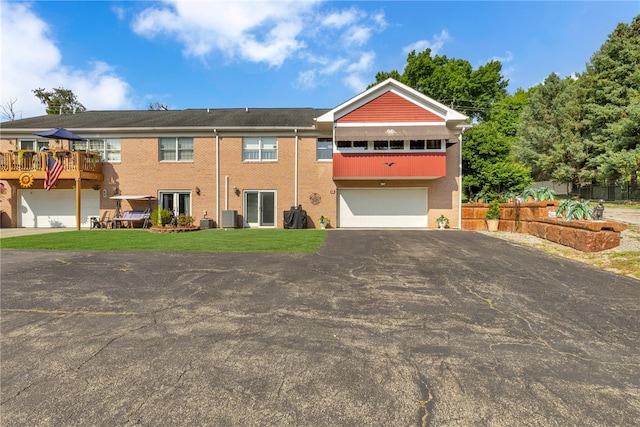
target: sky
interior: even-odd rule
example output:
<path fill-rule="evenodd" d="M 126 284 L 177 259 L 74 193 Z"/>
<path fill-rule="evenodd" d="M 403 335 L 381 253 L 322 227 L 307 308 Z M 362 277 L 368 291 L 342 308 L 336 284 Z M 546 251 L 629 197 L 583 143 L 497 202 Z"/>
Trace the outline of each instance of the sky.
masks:
<path fill-rule="evenodd" d="M 538 85 L 552 72 L 564 77 L 583 72 L 590 59 L 620 22 L 628 24 L 640 13 L 640 1 L 345 1 L 285 0 L 188 1 L 184 0 L 142 1 L 0 1 L 1 34 L 0 71 L 0 106 L 13 109 L 16 119 L 45 115 L 45 106 L 33 95 L 33 89 L 69 88 L 88 110 L 145 110 L 157 102 L 172 110 L 203 108 L 336 107 L 366 89 L 379 71 L 404 70 L 408 53 L 431 48 L 432 54 L 467 60 L 476 69 L 492 60 L 499 60 L 510 92 Z"/>

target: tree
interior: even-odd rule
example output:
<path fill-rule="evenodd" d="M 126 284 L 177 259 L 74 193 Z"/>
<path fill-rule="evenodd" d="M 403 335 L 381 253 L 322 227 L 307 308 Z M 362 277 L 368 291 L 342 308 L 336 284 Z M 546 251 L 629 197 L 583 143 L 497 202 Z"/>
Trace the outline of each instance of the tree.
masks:
<path fill-rule="evenodd" d="M 14 107 L 17 101 L 17 99 L 9 99 L 11 100 L 7 101 L 5 105 L 0 106 L 2 117 L 4 119 L 8 121 L 12 121 L 15 120 L 16 114 Z"/>
<path fill-rule="evenodd" d="M 490 120 L 475 126 L 464 133 L 462 150 L 463 164 L 463 190 L 468 199 L 474 199 L 479 195 L 488 200 L 493 200 L 499 198 L 501 194 L 507 192 L 520 193 L 532 182 L 530 169 L 514 161 L 511 155 L 511 147 L 514 137 L 506 135 L 502 130 L 499 122 Z"/>
<path fill-rule="evenodd" d="M 477 120 L 483 120 L 493 104 L 507 96 L 506 88 L 508 83 L 501 74 L 502 64 L 498 61 L 491 61 L 475 70 L 468 61 L 444 56 L 431 56 L 431 49 L 426 49 L 418 54 L 414 51 L 409 53 L 403 75 L 396 70 L 389 72 L 377 72 L 376 77 L 376 84 L 389 78 L 393 78 L 444 104 Z"/>
<path fill-rule="evenodd" d="M 86 109 L 78 100 L 75 94 L 70 90 L 62 88 L 57 88 L 50 92 L 42 88 L 34 89 L 33 92 L 38 99 L 46 106 L 46 114 L 73 114 L 86 111 Z"/>
<path fill-rule="evenodd" d="M 595 148 L 584 142 L 581 122 L 581 109 L 575 80 L 569 77 L 562 80 L 557 74 L 551 73 L 543 83 L 530 89 L 529 102 L 523 109 L 518 130 L 518 140 L 514 147 L 514 153 L 517 159 L 532 169 L 532 175 L 535 180 L 550 180 L 554 182 L 567 184 L 589 182 L 594 175 L 588 164 Z"/>
<path fill-rule="evenodd" d="M 160 110 L 167 111 L 170 109 L 165 104 L 161 104 L 161 103 L 156 102 L 154 103 L 150 103 L 148 109 L 149 110 Z"/>
<path fill-rule="evenodd" d="M 596 148 L 588 163 L 591 169 L 599 180 L 612 183 L 616 182 L 628 184 L 632 192 L 637 194 L 640 164 L 640 14 L 632 20 L 630 25 L 620 23 L 602 46 L 591 58 L 584 73 L 579 77 L 578 84 L 582 94 L 583 124 L 587 135 L 586 143 Z"/>

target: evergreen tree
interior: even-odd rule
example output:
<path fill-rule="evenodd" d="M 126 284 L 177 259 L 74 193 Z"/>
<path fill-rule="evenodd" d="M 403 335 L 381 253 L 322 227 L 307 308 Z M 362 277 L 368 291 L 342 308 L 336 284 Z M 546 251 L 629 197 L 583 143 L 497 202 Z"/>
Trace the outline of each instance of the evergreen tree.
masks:
<path fill-rule="evenodd" d="M 78 100 L 76 95 L 70 90 L 62 88 L 57 88 L 52 91 L 45 91 L 45 89 L 39 88 L 32 91 L 39 100 L 46 106 L 46 113 L 50 115 L 53 114 L 59 115 L 66 114 L 73 114 L 86 111 L 86 109 Z"/>
<path fill-rule="evenodd" d="M 640 167 L 640 14 L 633 19 L 630 25 L 620 23 L 608 39 L 592 57 L 578 83 L 583 95 L 582 107 L 584 119 L 583 124 L 587 134 L 586 145 L 595 149 L 588 163 L 595 176 L 606 183 L 626 183 L 630 188 L 632 193 L 638 193 L 638 175 Z"/>
<path fill-rule="evenodd" d="M 551 180 L 555 182 L 568 184 L 589 181 L 593 173 L 587 164 L 594 151 L 583 141 L 580 118 L 581 113 L 575 79 L 569 78 L 561 79 L 557 74 L 551 73 L 544 82 L 530 90 L 529 103 L 523 108 L 518 129 L 518 140 L 514 148 L 514 153 L 517 159 L 532 168 L 532 175 L 535 180 Z"/>

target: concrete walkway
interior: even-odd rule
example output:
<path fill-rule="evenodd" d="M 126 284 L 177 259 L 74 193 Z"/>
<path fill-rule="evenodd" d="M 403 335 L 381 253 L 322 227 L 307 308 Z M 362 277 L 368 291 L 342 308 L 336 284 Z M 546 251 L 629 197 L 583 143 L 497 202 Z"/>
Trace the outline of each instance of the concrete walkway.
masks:
<path fill-rule="evenodd" d="M 606 207 L 604 213 L 604 218 L 610 220 L 618 222 L 640 226 L 640 209 L 622 208 L 614 208 Z"/>
<path fill-rule="evenodd" d="M 640 209 L 622 208 L 608 208 L 605 209 L 604 215 L 605 219 L 640 226 Z M 76 228 L 4 228 L 0 230 L 0 238 L 49 233 L 69 231 L 74 231 Z M 105 230 L 94 230 L 97 232 Z M 89 228 L 83 228 L 87 230 Z"/>
<path fill-rule="evenodd" d="M 74 228 L 2 228 L 0 231 L 0 238 L 11 237 L 52 233 L 70 231 L 74 231 Z"/>

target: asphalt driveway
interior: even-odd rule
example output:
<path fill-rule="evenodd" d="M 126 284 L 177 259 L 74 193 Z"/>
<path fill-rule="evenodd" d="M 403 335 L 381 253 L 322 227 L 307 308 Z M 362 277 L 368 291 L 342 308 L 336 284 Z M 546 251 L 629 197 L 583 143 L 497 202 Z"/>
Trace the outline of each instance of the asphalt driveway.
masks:
<path fill-rule="evenodd" d="M 64 252 L 1 250 L 1 425 L 6 426 L 137 425 L 164 426 L 630 426 L 640 421 L 640 281 L 469 231 L 340 231 L 330 231 L 324 245 L 316 254 Z"/>

